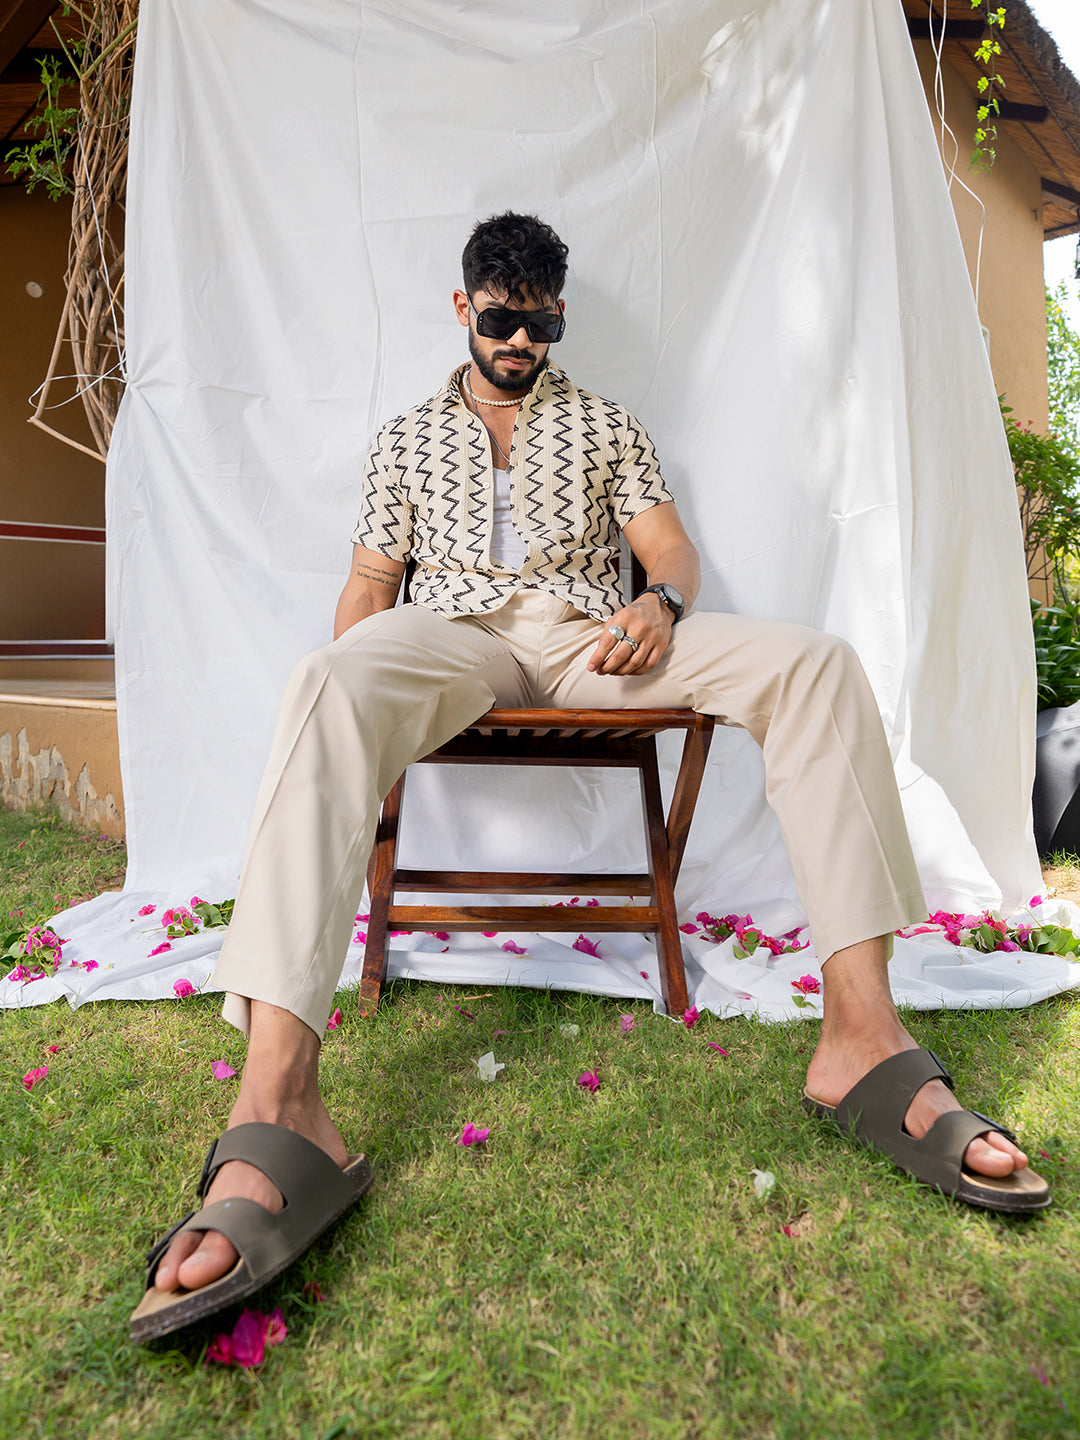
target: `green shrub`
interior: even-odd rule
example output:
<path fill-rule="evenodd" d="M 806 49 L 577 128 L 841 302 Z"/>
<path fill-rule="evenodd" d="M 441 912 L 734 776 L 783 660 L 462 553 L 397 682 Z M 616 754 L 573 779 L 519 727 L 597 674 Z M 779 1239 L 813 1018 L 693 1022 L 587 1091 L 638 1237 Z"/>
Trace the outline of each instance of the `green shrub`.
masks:
<path fill-rule="evenodd" d="M 1041 608 L 1035 600 L 1031 600 L 1037 672 L 1039 710 L 1070 705 L 1080 700 L 1080 602 L 1064 599 L 1053 606 Z"/>

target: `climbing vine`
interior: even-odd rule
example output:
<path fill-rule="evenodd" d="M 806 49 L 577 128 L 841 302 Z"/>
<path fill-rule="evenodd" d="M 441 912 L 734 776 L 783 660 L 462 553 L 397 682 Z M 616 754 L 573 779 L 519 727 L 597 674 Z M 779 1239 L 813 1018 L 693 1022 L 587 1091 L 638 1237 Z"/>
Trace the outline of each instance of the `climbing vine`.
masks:
<path fill-rule="evenodd" d="M 1005 6 L 994 6 L 991 0 L 971 0 L 971 10 L 983 10 L 988 28 L 976 51 L 976 58 L 986 71 L 978 80 L 979 101 L 970 167 L 989 172 L 996 158 L 997 120 L 1000 114 L 1000 105 L 997 91 L 1004 88 L 1005 83 L 997 69 L 997 61 L 1002 52 L 1000 33 L 1004 27 L 1006 12 Z"/>

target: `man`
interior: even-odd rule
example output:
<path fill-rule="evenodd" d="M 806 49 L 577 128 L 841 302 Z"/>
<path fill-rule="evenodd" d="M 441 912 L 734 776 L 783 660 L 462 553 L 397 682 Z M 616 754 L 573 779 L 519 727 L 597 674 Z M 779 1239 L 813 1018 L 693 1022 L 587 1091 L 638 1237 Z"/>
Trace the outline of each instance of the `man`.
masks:
<path fill-rule="evenodd" d="M 463 288 L 452 297 L 471 355 L 435 396 L 383 427 L 369 457 L 352 566 L 337 608 L 334 643 L 299 664 L 289 683 L 261 790 L 229 935 L 214 978 L 227 993 L 224 1015 L 249 1034 L 248 1056 L 229 1128 L 203 1173 L 205 1210 L 151 1253 L 152 1283 L 132 1322 L 136 1339 L 164 1333 L 259 1288 L 354 1201 L 371 1177 L 362 1157 L 350 1157 L 318 1090 L 318 1053 L 361 896 L 380 802 L 407 764 L 444 742 L 494 704 L 593 707 L 691 706 L 749 730 L 764 749 L 767 795 L 780 821 L 823 970 L 824 1021 L 807 1077 L 804 1106 L 884 1150 L 914 1176 L 973 1204 L 1023 1211 L 1048 1205 L 1047 1187 L 1001 1127 L 961 1109 L 938 1062 L 915 1046 L 892 1006 L 887 970 L 892 931 L 926 915 L 875 698 L 850 646 L 812 630 L 736 616 L 692 614 L 700 569 L 645 432 L 624 408 L 579 389 L 548 358 L 564 329 L 565 244 L 537 218 L 506 213 L 476 226 L 463 255 Z M 617 592 L 620 535 L 641 561 L 652 583 L 625 605 Z M 409 605 L 395 606 L 407 559 L 418 562 Z"/>

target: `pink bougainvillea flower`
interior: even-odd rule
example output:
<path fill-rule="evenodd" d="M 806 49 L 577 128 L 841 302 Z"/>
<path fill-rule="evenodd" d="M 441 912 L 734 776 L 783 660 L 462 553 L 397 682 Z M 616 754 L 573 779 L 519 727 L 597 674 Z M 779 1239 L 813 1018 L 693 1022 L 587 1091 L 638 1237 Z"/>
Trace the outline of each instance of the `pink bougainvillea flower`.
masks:
<path fill-rule="evenodd" d="M 600 954 L 598 943 L 589 940 L 581 933 L 571 947 L 577 951 L 599 958 Z"/>
<path fill-rule="evenodd" d="M 445 941 L 449 939 L 449 932 L 429 932 L 437 939 Z"/>
<path fill-rule="evenodd" d="M 523 955 L 527 954 L 527 948 L 518 946 L 514 941 L 507 941 L 502 944 L 501 949 L 506 952 L 516 955 Z"/>
<path fill-rule="evenodd" d="M 1028 904 L 1029 908 L 1032 908 L 1040 906 L 1044 903 L 1044 896 L 1036 895 L 1029 900 Z"/>
<path fill-rule="evenodd" d="M 706 1044 L 706 1049 L 717 1053 L 723 1056 L 727 1056 L 729 1052 L 726 1051 L 718 1042 L 712 1041 L 708 1041 Z"/>
<path fill-rule="evenodd" d="M 50 1045 L 46 1047 L 47 1053 L 54 1054 L 59 1053 L 60 1046 L 55 1045 Z"/>
<path fill-rule="evenodd" d="M 474 1017 L 471 1012 L 467 1011 L 465 1008 L 458 1004 L 455 1004 L 453 1008 L 461 1014 L 465 1018 L 471 1021 L 475 1018 Z"/>
<path fill-rule="evenodd" d="M 206 1361 L 251 1368 L 262 1363 L 266 1348 L 283 1343 L 288 1333 L 280 1308 L 267 1316 L 256 1310 L 246 1309 L 238 1319 L 231 1335 L 219 1334 L 211 1343 L 206 1355 Z"/>
<path fill-rule="evenodd" d="M 643 970 L 638 973 L 643 979 L 648 980 L 649 978 L 648 972 Z"/>
<path fill-rule="evenodd" d="M 228 1063 L 222 1060 L 212 1061 L 210 1067 L 214 1079 L 220 1081 L 235 1076 L 237 1073 Z"/>
<path fill-rule="evenodd" d="M 172 924 L 177 917 L 177 912 L 172 908 L 168 908 L 163 913 L 161 917 L 163 925 Z"/>
<path fill-rule="evenodd" d="M 635 1022 L 633 1014 L 620 1014 L 620 1026 L 622 1034 L 626 1035 L 630 1033 L 634 1027 Z"/>
<path fill-rule="evenodd" d="M 464 1125 L 462 1133 L 456 1142 L 459 1146 L 468 1147 L 485 1143 L 490 1135 L 490 1128 L 478 1128 L 471 1121 Z"/>
<path fill-rule="evenodd" d="M 341 1009 L 339 1007 L 334 1010 L 327 1023 L 327 1030 L 333 1030 L 339 1027 L 343 1021 L 343 1017 Z"/>
<path fill-rule="evenodd" d="M 189 904 L 194 909 L 196 906 L 205 904 L 206 902 L 196 895 L 191 897 Z"/>
<path fill-rule="evenodd" d="M 356 918 L 356 922 L 366 922 L 369 918 L 369 913 L 358 913 L 355 918 Z"/>
<path fill-rule="evenodd" d="M 701 1016 L 698 1007 L 694 1006 L 690 1006 L 684 1012 L 682 1019 L 685 1026 L 688 1030 L 693 1028 Z"/>
<path fill-rule="evenodd" d="M 595 1092 L 601 1084 L 597 1070 L 593 1070 L 585 1073 L 578 1077 L 577 1084 L 583 1088 L 587 1089 L 591 1092 Z"/>
<path fill-rule="evenodd" d="M 494 938 L 498 932 L 479 932 L 486 938 Z"/>
<path fill-rule="evenodd" d="M 171 942 L 165 941 L 153 949 L 148 954 L 148 958 L 152 957 L 167 951 L 171 951 Z"/>
<path fill-rule="evenodd" d="M 792 987 L 799 991 L 802 995 L 817 994 L 821 992 L 821 983 L 817 978 L 810 974 L 806 974 L 791 982 Z"/>
<path fill-rule="evenodd" d="M 179 998 L 185 998 L 196 993 L 196 988 L 191 981 L 185 978 L 181 978 L 174 982 L 173 987 L 174 994 Z M 164 948 L 170 948 L 166 946 Z"/>
<path fill-rule="evenodd" d="M 586 907 L 598 907 L 600 903 L 599 898 L 590 898 L 586 903 Z"/>
<path fill-rule="evenodd" d="M 221 1332 L 211 1341 L 205 1356 L 204 1364 L 216 1363 L 228 1366 L 233 1365 L 233 1351 L 231 1337 Z"/>
<path fill-rule="evenodd" d="M 796 1238 L 793 1227 L 786 1223 L 781 1226 L 782 1231 L 784 1235 L 790 1238 Z"/>
<path fill-rule="evenodd" d="M 148 903 L 140 908 L 137 913 L 140 916 L 147 916 L 154 913 L 157 907 L 153 904 Z"/>
<path fill-rule="evenodd" d="M 317 1303 L 326 1303 L 326 1298 L 321 1291 L 317 1282 L 310 1280 L 303 1285 L 303 1293 Z"/>
<path fill-rule="evenodd" d="M 687 922 L 679 926 L 680 931 L 687 934 L 697 934 L 700 927 L 692 922 Z"/>
<path fill-rule="evenodd" d="M 266 1329 L 265 1318 L 259 1311 L 245 1310 L 239 1318 L 232 1333 L 232 1341 L 233 1363 L 244 1368 L 252 1368 L 262 1363 L 265 1354 L 266 1342 Z"/>
<path fill-rule="evenodd" d="M 25 1074 L 22 1082 L 25 1088 L 28 1092 L 40 1081 L 47 1077 L 49 1066 L 44 1066 L 38 1068 L 32 1069 Z"/>

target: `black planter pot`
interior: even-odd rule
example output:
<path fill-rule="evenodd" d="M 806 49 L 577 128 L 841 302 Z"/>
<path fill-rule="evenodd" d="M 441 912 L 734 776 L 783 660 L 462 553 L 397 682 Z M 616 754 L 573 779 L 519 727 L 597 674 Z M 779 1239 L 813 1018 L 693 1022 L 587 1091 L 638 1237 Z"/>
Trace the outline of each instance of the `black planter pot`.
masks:
<path fill-rule="evenodd" d="M 1080 701 L 1070 706 L 1044 710 L 1037 715 L 1035 776 L 1032 795 L 1035 840 L 1040 855 L 1059 850 L 1080 855 Z"/>

